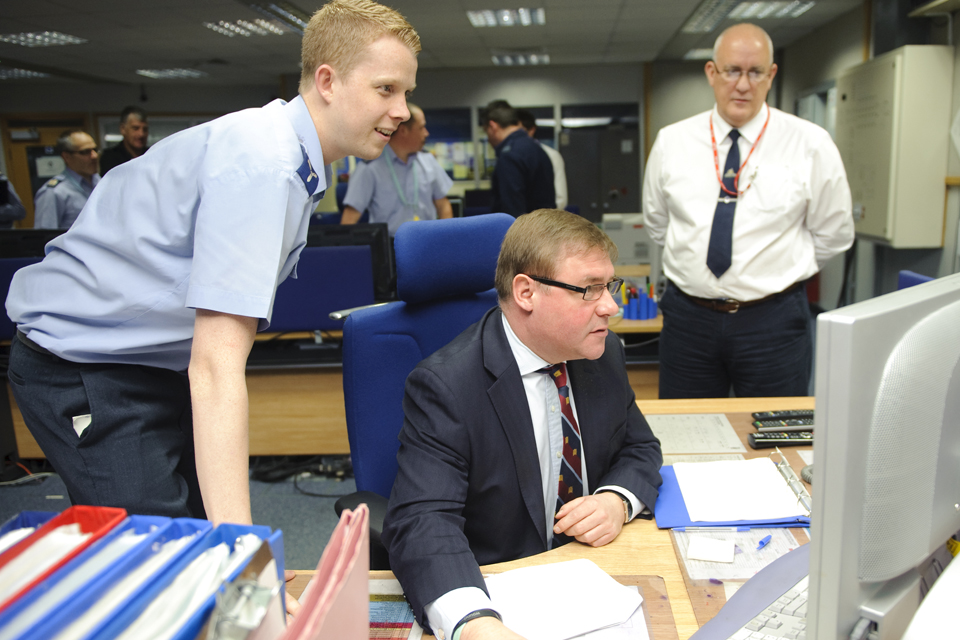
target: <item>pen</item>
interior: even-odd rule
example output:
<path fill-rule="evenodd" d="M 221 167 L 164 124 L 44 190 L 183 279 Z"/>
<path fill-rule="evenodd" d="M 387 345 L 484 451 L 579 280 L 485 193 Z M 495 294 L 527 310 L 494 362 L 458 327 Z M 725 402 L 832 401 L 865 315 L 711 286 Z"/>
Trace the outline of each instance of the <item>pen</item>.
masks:
<path fill-rule="evenodd" d="M 743 526 L 739 527 L 707 527 L 687 526 L 673 527 L 673 531 L 694 532 L 743 532 L 750 531 L 750 527 Z"/>
<path fill-rule="evenodd" d="M 764 536 L 758 543 L 757 551 L 765 547 L 771 541 L 772 537 L 771 535 Z"/>

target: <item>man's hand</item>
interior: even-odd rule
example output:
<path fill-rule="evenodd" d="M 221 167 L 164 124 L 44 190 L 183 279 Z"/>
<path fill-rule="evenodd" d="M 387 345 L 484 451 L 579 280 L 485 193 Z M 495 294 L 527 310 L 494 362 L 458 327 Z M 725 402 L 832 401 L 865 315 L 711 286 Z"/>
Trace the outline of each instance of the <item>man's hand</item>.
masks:
<path fill-rule="evenodd" d="M 288 589 L 285 596 L 286 611 L 288 624 L 297 615 L 298 615 L 302 607 L 297 599 L 292 596 Z M 296 572 L 291 570 L 285 570 L 284 580 L 288 584 L 296 578 Z"/>
<path fill-rule="evenodd" d="M 556 515 L 557 522 L 554 528 L 554 534 L 563 533 L 583 543 L 596 547 L 602 546 L 614 540 L 622 529 L 624 517 L 623 501 L 616 493 L 605 491 L 598 494 L 577 498 L 564 505 Z"/>
<path fill-rule="evenodd" d="M 463 625 L 460 636 L 460 640 L 523 640 L 523 637 L 510 630 L 501 621 L 494 617 L 482 617 L 470 621 Z"/>

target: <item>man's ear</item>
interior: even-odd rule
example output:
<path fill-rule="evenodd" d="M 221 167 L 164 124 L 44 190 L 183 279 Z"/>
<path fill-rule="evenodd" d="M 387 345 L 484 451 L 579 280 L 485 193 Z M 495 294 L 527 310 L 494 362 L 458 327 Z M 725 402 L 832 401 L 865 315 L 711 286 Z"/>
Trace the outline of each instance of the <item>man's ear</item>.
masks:
<path fill-rule="evenodd" d="M 522 274 L 517 274 L 514 278 L 512 283 L 513 287 L 513 294 L 512 296 L 514 304 L 519 308 L 527 312 L 533 311 L 533 298 L 536 291 L 535 289 L 536 283 L 529 276 Z"/>
<path fill-rule="evenodd" d="M 336 78 L 336 72 L 329 64 L 322 64 L 314 72 L 315 89 L 323 100 L 328 104 L 332 102 L 334 94 L 333 85 Z"/>

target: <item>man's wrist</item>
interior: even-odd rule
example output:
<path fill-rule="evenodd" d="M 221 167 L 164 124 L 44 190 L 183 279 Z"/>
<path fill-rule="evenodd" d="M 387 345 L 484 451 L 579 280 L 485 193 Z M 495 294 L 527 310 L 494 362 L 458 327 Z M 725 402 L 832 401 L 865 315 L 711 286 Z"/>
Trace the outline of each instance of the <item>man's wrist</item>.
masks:
<path fill-rule="evenodd" d="M 461 633 L 466 624 L 472 621 L 480 618 L 489 617 L 495 618 L 502 623 L 502 617 L 498 612 L 492 609 L 481 609 L 469 613 L 460 620 L 455 627 L 452 640 L 460 640 Z"/>
<path fill-rule="evenodd" d="M 624 515 L 623 524 L 629 523 L 631 516 L 632 506 L 630 502 L 626 497 L 619 493 L 615 491 L 611 490 L 604 490 L 603 492 L 612 494 L 619 498 L 622 502 Z"/>

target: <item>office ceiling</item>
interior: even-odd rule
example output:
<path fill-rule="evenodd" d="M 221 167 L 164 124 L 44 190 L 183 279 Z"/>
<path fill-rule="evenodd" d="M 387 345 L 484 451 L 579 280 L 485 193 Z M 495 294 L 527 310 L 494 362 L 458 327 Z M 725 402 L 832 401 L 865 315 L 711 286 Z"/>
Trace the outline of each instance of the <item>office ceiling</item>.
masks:
<path fill-rule="evenodd" d="M 51 74 L 52 78 L 0 80 L 0 87 L 7 83 L 74 81 L 121 83 L 177 82 L 172 80 L 151 80 L 135 74 L 138 69 L 188 68 L 204 71 L 204 84 L 273 84 L 281 74 L 299 74 L 299 34 L 225 37 L 203 26 L 203 22 L 254 20 L 262 15 L 237 0 L 8 0 L 0 3 L 0 35 L 28 32 L 55 31 L 88 40 L 84 44 L 32 48 L 0 41 L 0 70 L 18 68 Z M 547 52 L 553 65 L 633 63 L 680 58 L 691 48 L 711 46 L 716 35 L 733 21 L 724 21 L 714 33 L 692 36 L 679 33 L 681 26 L 700 4 L 698 0 L 470 0 L 386 0 L 413 23 L 422 38 L 421 68 L 465 68 L 492 67 L 492 53 Z M 768 30 L 778 49 L 862 4 L 862 0 L 818 0 L 815 6 L 797 19 L 767 19 L 756 22 Z M 466 17 L 466 10 L 514 8 L 521 6 L 546 8 L 545 26 L 473 28 Z M 293 0 L 293 4 L 310 14 L 321 6 L 323 0 Z"/>

